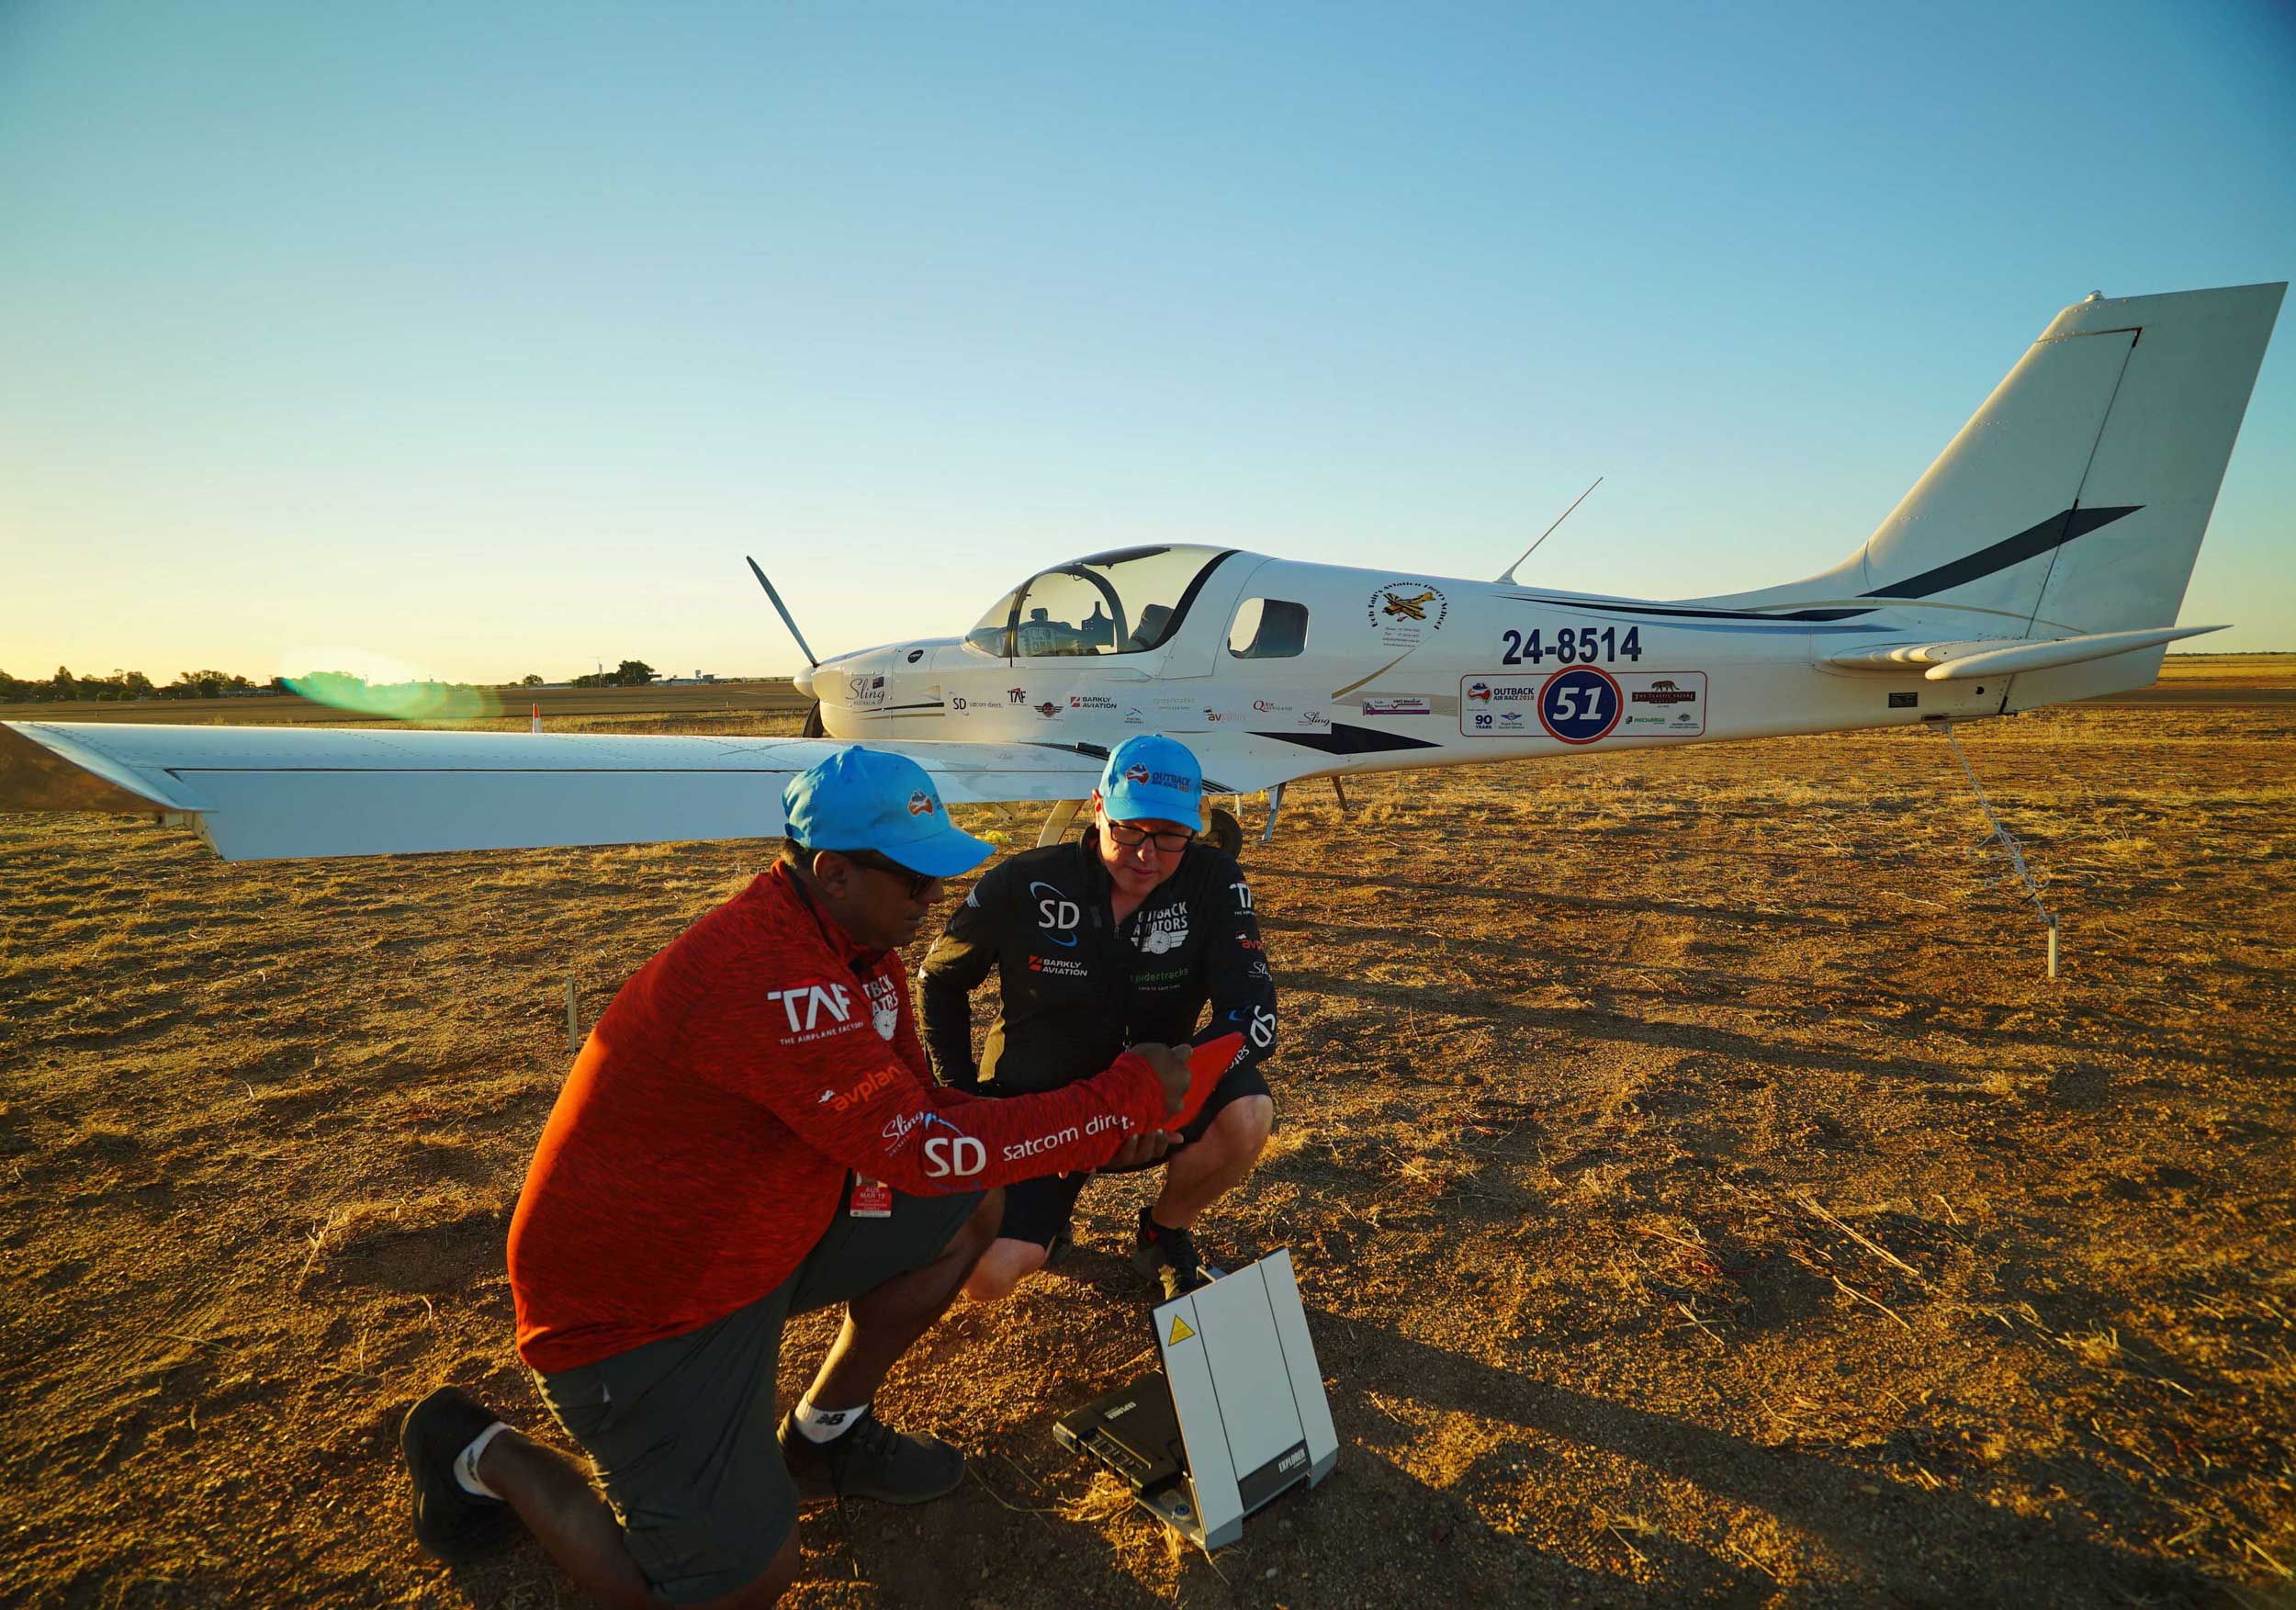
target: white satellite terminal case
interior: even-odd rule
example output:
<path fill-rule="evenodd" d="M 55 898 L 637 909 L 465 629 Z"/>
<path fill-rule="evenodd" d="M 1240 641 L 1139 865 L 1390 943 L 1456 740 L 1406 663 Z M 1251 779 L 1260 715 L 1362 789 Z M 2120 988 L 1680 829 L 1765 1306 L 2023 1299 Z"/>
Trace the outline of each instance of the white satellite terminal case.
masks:
<path fill-rule="evenodd" d="M 1319 1484 L 1337 1462 L 1337 1439 L 1288 1249 L 1281 1249 L 1151 1312 L 1164 1369 L 1064 1418 L 1054 1429 L 1061 1441 L 1104 1460 L 1130 1481 L 1140 1502 L 1207 1552 L 1239 1540 L 1244 1517 L 1295 1484 Z"/>

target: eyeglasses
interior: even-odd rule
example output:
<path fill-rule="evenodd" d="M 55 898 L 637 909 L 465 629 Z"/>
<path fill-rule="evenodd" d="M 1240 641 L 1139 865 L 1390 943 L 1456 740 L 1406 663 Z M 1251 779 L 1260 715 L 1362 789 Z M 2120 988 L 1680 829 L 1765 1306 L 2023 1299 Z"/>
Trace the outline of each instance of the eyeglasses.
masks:
<path fill-rule="evenodd" d="M 1151 841 L 1158 851 L 1171 853 L 1184 850 L 1196 836 L 1193 831 L 1152 831 L 1135 828 L 1127 824 L 1111 820 L 1108 824 L 1108 831 L 1112 841 L 1120 848 L 1136 849 Z"/>
<path fill-rule="evenodd" d="M 862 850 L 848 850 L 816 851 L 816 866 L 819 853 L 835 853 L 855 866 L 889 874 L 902 882 L 909 899 L 922 899 L 941 881 L 937 876 L 917 873 L 877 852 Z"/>

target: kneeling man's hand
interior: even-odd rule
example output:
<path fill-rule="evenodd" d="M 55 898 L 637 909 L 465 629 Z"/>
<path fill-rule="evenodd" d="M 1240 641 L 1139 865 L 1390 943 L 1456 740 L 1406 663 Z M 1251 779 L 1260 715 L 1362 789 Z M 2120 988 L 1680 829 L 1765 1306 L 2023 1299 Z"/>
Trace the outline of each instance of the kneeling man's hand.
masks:
<path fill-rule="evenodd" d="M 1184 1045 L 1176 1048 L 1158 1043 L 1140 1043 L 1128 1048 L 1147 1061 L 1158 1076 L 1162 1085 L 1166 1117 L 1178 1113 L 1186 1103 L 1191 1086 L 1191 1068 L 1187 1058 L 1190 1047 Z M 1128 1148 L 1149 1136 L 1134 1136 L 1124 1143 Z"/>
<path fill-rule="evenodd" d="M 1105 1171 L 1116 1172 L 1144 1167 L 1159 1161 L 1178 1143 L 1179 1135 L 1165 1131 L 1148 1131 L 1128 1137 L 1121 1144 L 1112 1159 L 1100 1166 Z"/>

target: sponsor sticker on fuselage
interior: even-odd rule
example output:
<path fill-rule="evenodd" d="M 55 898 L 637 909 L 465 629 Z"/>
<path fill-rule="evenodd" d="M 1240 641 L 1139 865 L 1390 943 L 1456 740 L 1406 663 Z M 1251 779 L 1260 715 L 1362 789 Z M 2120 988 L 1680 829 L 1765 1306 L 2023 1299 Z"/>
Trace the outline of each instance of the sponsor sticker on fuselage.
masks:
<path fill-rule="evenodd" d="M 1480 738 L 1538 734 L 1575 747 L 1614 737 L 1696 737 L 1705 734 L 1707 675 L 1697 671 L 1623 672 L 1590 665 L 1575 665 L 1536 674 L 1497 672 L 1469 675 L 1461 680 L 1460 728 L 1462 736 Z"/>
<path fill-rule="evenodd" d="M 1399 580 L 1388 583 L 1373 592 L 1367 605 L 1367 618 L 1379 633 L 1379 640 L 1385 647 L 1412 647 L 1443 627 L 1447 618 L 1447 598 L 1432 584 L 1415 580 Z"/>

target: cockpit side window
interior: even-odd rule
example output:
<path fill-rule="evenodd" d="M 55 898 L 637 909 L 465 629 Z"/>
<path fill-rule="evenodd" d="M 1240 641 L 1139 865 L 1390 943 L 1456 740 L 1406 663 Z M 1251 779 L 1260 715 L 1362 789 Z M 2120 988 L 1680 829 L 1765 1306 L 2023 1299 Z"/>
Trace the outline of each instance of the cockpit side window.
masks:
<path fill-rule="evenodd" d="M 1229 650 L 1233 657 L 1246 659 L 1294 658 L 1303 652 L 1307 638 L 1309 613 L 1305 605 L 1287 601 L 1254 598 L 1244 602 L 1233 617 L 1229 635 Z"/>
<path fill-rule="evenodd" d="M 1137 547 L 1097 554 L 1044 570 L 1000 600 L 967 636 L 967 643 L 983 653 L 1009 658 L 1096 657 L 1140 653 L 1161 648 L 1179 625 L 1207 575 L 1233 551 L 1187 546 Z"/>

